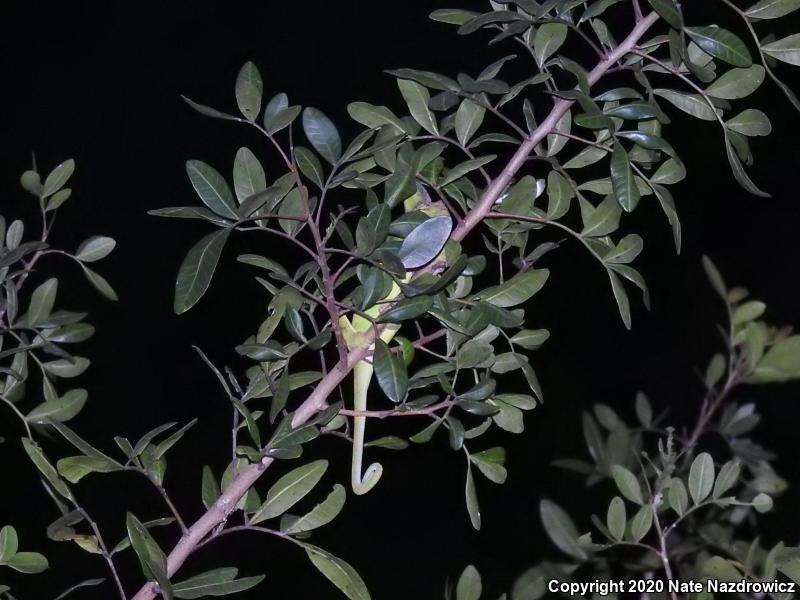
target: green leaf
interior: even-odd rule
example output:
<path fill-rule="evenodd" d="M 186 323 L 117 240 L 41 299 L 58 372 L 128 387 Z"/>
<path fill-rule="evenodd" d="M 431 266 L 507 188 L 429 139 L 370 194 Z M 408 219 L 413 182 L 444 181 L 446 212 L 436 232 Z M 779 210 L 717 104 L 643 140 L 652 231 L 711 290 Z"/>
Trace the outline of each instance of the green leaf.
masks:
<path fill-rule="evenodd" d="M 263 167 L 253 152 L 249 149 L 245 147 L 240 147 L 234 158 L 233 176 L 234 188 L 237 199 L 240 205 L 248 198 L 256 194 L 267 190 L 266 177 Z"/>
<path fill-rule="evenodd" d="M 428 88 L 444 91 L 455 91 L 459 89 L 458 83 L 448 77 L 434 72 L 417 70 L 413 69 L 401 68 L 402 69 L 390 70 L 388 73 L 400 79 L 411 80 Z"/>
<path fill-rule="evenodd" d="M 219 568 L 193 577 L 173 585 L 173 592 L 176 598 L 189 599 L 201 598 L 211 596 L 222 596 L 248 590 L 256 586 L 264 579 L 264 575 L 242 578 L 237 580 L 238 568 Z"/>
<path fill-rule="evenodd" d="M 766 513 L 770 511 L 773 507 L 773 502 L 772 498 L 768 495 L 764 493 L 759 493 L 752 501 L 752 505 L 755 510 L 760 513 Z"/>
<path fill-rule="evenodd" d="M 567 513 L 552 501 L 545 499 L 540 502 L 540 516 L 545 530 L 550 538 L 558 548 L 566 554 L 574 558 L 584 561 L 587 557 L 586 553 L 578 542 L 578 533 L 572 520 Z"/>
<path fill-rule="evenodd" d="M 626 212 L 630 212 L 635 208 L 639 201 L 640 195 L 633 173 L 628 155 L 620 143 L 615 143 L 610 164 L 610 171 L 613 191 L 616 199 L 619 204 Z"/>
<path fill-rule="evenodd" d="M 442 187 L 446 186 L 460 179 L 471 172 L 479 169 L 496 158 L 496 155 L 488 155 L 486 156 L 480 157 L 462 162 L 449 170 L 443 180 L 438 184 Z"/>
<path fill-rule="evenodd" d="M 39 553 L 33 552 L 19 552 L 9 559 L 5 564 L 9 567 L 19 572 L 27 574 L 35 574 L 40 573 L 49 568 L 49 564 L 45 556 Z"/>
<path fill-rule="evenodd" d="M 155 579 L 165 600 L 172 600 L 172 588 L 167 575 L 167 558 L 144 525 L 132 514 L 128 512 L 126 520 L 127 532 L 133 548 L 138 558 L 146 577 Z"/>
<path fill-rule="evenodd" d="M 629 234 L 622 238 L 617 245 L 604 256 L 603 260 L 607 262 L 626 264 L 631 262 L 639 255 L 643 248 L 643 240 L 638 234 Z"/>
<path fill-rule="evenodd" d="M 252 62 L 248 61 L 242 67 L 238 74 L 235 86 L 235 93 L 237 104 L 241 112 L 249 121 L 253 122 L 257 119 L 261 109 L 262 96 L 263 92 L 263 83 L 259 72 L 257 68 Z"/>
<path fill-rule="evenodd" d="M 149 215 L 171 218 L 201 219 L 222 227 L 229 225 L 232 222 L 228 219 L 221 217 L 205 207 L 195 207 L 167 207 L 160 209 L 148 210 Z"/>
<path fill-rule="evenodd" d="M 491 417 L 496 425 L 502 429 L 511 433 L 518 434 L 524 432 L 524 423 L 523 414 L 521 410 L 515 406 L 500 399 L 503 395 L 495 397 L 492 402 L 500 411 Z M 518 361 L 520 368 L 527 364 L 526 360 L 520 359 Z M 519 358 L 519 354 L 514 356 Z"/>
<path fill-rule="evenodd" d="M 122 466 L 116 461 L 89 444 L 79 436 L 65 424 L 53 421 L 52 426 L 68 441 L 77 449 L 85 455 L 91 457 L 107 462 L 111 466 L 122 468 Z"/>
<path fill-rule="evenodd" d="M 265 116 L 264 122 L 267 133 L 273 135 L 278 132 L 291 125 L 300 114 L 302 110 L 300 106 L 290 106 L 277 112 L 273 117 L 267 119 L 269 106 L 268 106 L 264 116 Z"/>
<path fill-rule="evenodd" d="M 705 254 L 702 258 L 702 266 L 713 288 L 722 299 L 727 303 L 728 294 L 726 285 L 719 271 L 712 261 Z"/>
<path fill-rule="evenodd" d="M 607 154 L 606 150 L 592 146 L 588 146 L 581 151 L 562 166 L 566 169 L 573 169 L 582 168 L 594 164 L 603 158 Z"/>
<path fill-rule="evenodd" d="M 74 172 L 75 162 L 73 159 L 68 159 L 53 169 L 47 176 L 43 185 L 42 197 L 46 198 L 59 191 L 66 183 Z"/>
<path fill-rule="evenodd" d="M 103 276 L 81 263 L 82 270 L 86 278 L 99 293 L 109 300 L 114 301 L 118 301 L 118 296 L 113 288 Z"/>
<path fill-rule="evenodd" d="M 561 174 L 552 169 L 548 174 L 546 188 L 547 186 L 548 202 L 547 215 L 548 219 L 555 220 L 559 219 L 568 212 L 573 194 L 572 189 L 567 181 Z"/>
<path fill-rule="evenodd" d="M 653 522 L 653 508 L 649 505 L 645 505 L 640 508 L 632 520 L 630 529 L 633 540 L 639 542 L 648 534 Z"/>
<path fill-rule="evenodd" d="M 680 110 L 690 115 L 703 120 L 713 121 L 717 119 L 716 113 L 703 98 L 702 96 L 695 94 L 688 94 L 668 89 L 659 89 L 653 89 L 653 93 L 667 100 Z"/>
<path fill-rule="evenodd" d="M 662 185 L 668 185 L 676 183 L 684 179 L 686 175 L 686 171 L 685 167 L 681 161 L 674 158 L 670 158 L 663 163 L 656 171 L 650 179 L 651 183 Z"/>
<path fill-rule="evenodd" d="M 287 94 L 283 93 L 278 93 L 271 98 L 264 109 L 263 121 L 265 128 L 269 131 L 272 123 L 278 116 L 289 108 L 289 100 Z M 299 113 L 299 107 L 294 107 L 298 109 L 298 115 Z"/>
<path fill-rule="evenodd" d="M 47 320 L 50 315 L 54 305 L 58 286 L 58 280 L 52 277 L 37 287 L 32 294 L 27 317 L 27 324 L 31 327 L 35 327 Z"/>
<path fill-rule="evenodd" d="M 617 132 L 617 137 L 621 137 L 629 140 L 646 149 L 652 150 L 662 151 L 673 157 L 675 153 L 671 145 L 662 138 L 642 131 L 626 131 L 624 132 Z"/>
<path fill-rule="evenodd" d="M 491 345 L 474 339 L 467 342 L 460 347 L 456 355 L 456 361 L 459 367 L 463 369 L 475 368 L 490 359 L 493 353 L 493 349 Z"/>
<path fill-rule="evenodd" d="M 688 497 L 686 488 L 682 481 L 676 478 L 671 483 L 667 490 L 667 497 L 670 507 L 672 507 L 679 516 L 683 515 L 688 507 Z"/>
<path fill-rule="evenodd" d="M 20 176 L 20 183 L 23 188 L 34 196 L 40 196 L 42 192 L 43 188 L 40 175 L 35 171 L 31 170 L 27 170 Z"/>
<path fill-rule="evenodd" d="M 357 122 L 371 129 L 377 129 L 386 125 L 390 125 L 394 127 L 398 133 L 405 131 L 405 124 L 393 112 L 384 106 L 378 106 L 363 102 L 355 102 L 348 105 L 347 109 L 350 116 Z"/>
<path fill-rule="evenodd" d="M 366 217 L 360 218 L 356 230 L 356 245 L 359 252 L 365 256 L 369 255 L 374 251 L 376 247 L 384 242 L 389 231 L 390 215 L 391 210 L 387 204 L 379 204 L 370 210 Z"/>
<path fill-rule="evenodd" d="M 511 342 L 528 350 L 534 350 L 541 346 L 550 336 L 550 332 L 545 329 L 541 329 L 533 330 L 523 329 L 509 339 Z"/>
<path fill-rule="evenodd" d="M 738 460 L 732 460 L 725 463 L 721 468 L 713 487 L 712 498 L 718 499 L 729 490 L 738 482 L 740 473 L 740 464 Z"/>
<path fill-rule="evenodd" d="M 752 65 L 752 58 L 746 44 L 737 36 L 728 30 L 714 26 L 705 27 L 688 27 L 683 29 L 695 43 L 708 54 L 737 67 L 748 67 Z"/>
<path fill-rule="evenodd" d="M 709 454 L 704 452 L 696 456 L 690 468 L 688 483 L 689 492 L 695 504 L 702 502 L 711 492 L 714 484 L 715 474 L 713 459 Z"/>
<path fill-rule="evenodd" d="M 236 351 L 240 354 L 258 361 L 274 361 L 289 358 L 281 345 L 273 341 L 268 341 L 267 343 L 261 344 L 244 344 L 236 346 Z"/>
<path fill-rule="evenodd" d="M 113 238 L 105 236 L 93 236 L 84 241 L 78 248 L 75 255 L 78 259 L 84 262 L 94 262 L 102 259 L 109 255 L 115 248 L 116 242 Z"/>
<path fill-rule="evenodd" d="M 800 335 L 794 335 L 775 343 L 765 354 L 757 364 L 750 378 L 751 382 L 778 382 L 790 380 L 800 377 Z"/>
<path fill-rule="evenodd" d="M 392 450 L 404 450 L 408 448 L 409 444 L 405 439 L 395 436 L 385 436 L 365 443 L 364 447 L 374 447 Z"/>
<path fill-rule="evenodd" d="M 538 600 L 544 596 L 547 592 L 546 583 L 546 579 L 542 569 L 537 565 L 526 570 L 514 583 L 511 594 L 511 600 Z"/>
<path fill-rule="evenodd" d="M 269 519 L 282 515 L 310 492 L 318 483 L 328 468 L 328 460 L 318 460 L 294 469 L 279 479 L 268 491 L 265 501 L 252 517 L 250 522 L 254 524 Z"/>
<path fill-rule="evenodd" d="M 303 174 L 317 185 L 321 190 L 325 185 L 325 175 L 320 162 L 314 153 L 302 146 L 297 146 L 294 150 L 295 159 L 300 170 Z"/>
<path fill-rule="evenodd" d="M 49 420 L 58 421 L 67 421 L 73 418 L 78 414 L 85 404 L 88 394 L 85 389 L 74 389 L 66 392 L 63 396 L 53 399 L 44 402 L 30 411 L 26 417 L 27 422 L 38 424 L 46 424 Z"/>
<path fill-rule="evenodd" d="M 89 456 L 73 456 L 60 459 L 57 463 L 57 468 L 60 475 L 65 479 L 71 483 L 77 483 L 85 476 L 91 473 L 107 473 L 121 470 L 121 467 L 115 465 L 107 460 Z"/>
<path fill-rule="evenodd" d="M 507 10 L 503 10 L 497 9 L 477 16 L 458 28 L 459 35 L 467 35 L 478 31 L 480 28 L 497 23 L 505 23 L 526 20 L 520 14 Z"/>
<path fill-rule="evenodd" d="M 572 125 L 572 115 L 571 111 L 566 111 L 554 128 L 554 133 L 548 134 L 547 139 L 547 156 L 554 156 L 564 148 L 569 138 L 564 135 L 570 133 Z"/>
<path fill-rule="evenodd" d="M 731 137 L 726 133 L 725 138 L 726 152 L 734 177 L 739 184 L 747 191 L 757 196 L 768 198 L 770 195 L 757 187 L 751 179 L 745 170 L 734 146 Z"/>
<path fill-rule="evenodd" d="M 102 578 L 95 578 L 93 579 L 89 579 L 72 586 L 59 595 L 53 600 L 62 600 L 71 594 L 75 591 L 82 588 L 89 587 L 94 587 L 101 584 L 105 582 L 106 580 Z"/>
<path fill-rule="evenodd" d="M 428 105 L 430 98 L 428 90 L 421 85 L 413 81 L 405 79 L 398 79 L 397 82 L 402 95 L 408 106 L 412 116 L 425 130 L 434 135 L 438 135 L 438 130 L 435 118 Z"/>
<path fill-rule="evenodd" d="M 505 483 L 507 476 L 507 471 L 504 465 L 506 454 L 504 449 L 500 447 L 495 447 L 470 455 L 470 460 L 481 472 L 489 480 L 499 485 Z"/>
<path fill-rule="evenodd" d="M 549 269 L 540 269 L 527 271 L 516 275 L 504 283 L 487 289 L 479 293 L 482 301 L 504 308 L 515 306 L 526 301 L 541 290 L 549 276 Z"/>
<path fill-rule="evenodd" d="M 618 541 L 622 540 L 624 535 L 627 520 L 625 504 L 623 500 L 619 496 L 615 496 L 610 503 L 608 509 L 606 523 L 609 531 L 614 539 Z"/>
<path fill-rule="evenodd" d="M 404 299 L 398 302 L 379 316 L 376 322 L 383 323 L 397 323 L 403 321 L 417 318 L 428 312 L 431 308 L 433 304 L 433 297 L 429 296 L 415 296 L 415 297 Z"/>
<path fill-rule="evenodd" d="M 198 302 L 208 288 L 219 260 L 223 248 L 230 233 L 230 229 L 222 229 L 208 235 L 200 240 L 187 254 L 178 272 L 176 283 L 176 289 L 174 303 L 174 310 L 176 314 L 181 314 L 187 311 Z"/>
<path fill-rule="evenodd" d="M 713 82 L 706 90 L 707 94 L 714 97 L 731 100 L 745 98 L 757 90 L 763 81 L 766 73 L 763 66 L 756 64 L 746 68 L 739 68 L 731 69 Z"/>
<path fill-rule="evenodd" d="M 680 9 L 673 0 L 648 0 L 649 4 L 651 5 L 658 15 L 662 17 L 665 21 L 674 28 L 680 30 L 683 26 L 683 21 L 681 11 Z"/>
<path fill-rule="evenodd" d="M 287 526 L 282 526 L 282 532 L 289 535 L 294 535 L 310 531 L 325 525 L 333 520 L 341 511 L 345 503 L 346 493 L 344 487 L 339 484 L 334 484 L 333 490 L 324 501 L 318 504 L 308 513 L 298 518 L 289 520 Z"/>
<path fill-rule="evenodd" d="M 465 487 L 465 502 L 472 527 L 476 530 L 480 530 L 482 522 L 480 508 L 471 467 L 471 461 L 468 459 Z M 431 435 L 435 430 L 436 422 L 423 431 L 430 431 Z M 417 441 L 413 437 L 411 441 Z"/>
<path fill-rule="evenodd" d="M 725 137 L 726 153 L 731 169 L 735 179 L 745 190 L 756 196 L 767 198 L 771 197 L 769 193 L 763 191 L 757 187 L 746 172 L 735 148 L 731 136 L 726 133 Z"/>
<path fill-rule="evenodd" d="M 621 105 L 605 110 L 603 114 L 606 116 L 627 120 L 648 120 L 653 119 L 658 116 L 658 112 L 652 104 L 645 102 L 634 102 Z"/>
<path fill-rule="evenodd" d="M 587 237 L 596 237 L 605 236 L 613 232 L 618 228 L 622 210 L 620 203 L 614 196 L 608 196 L 593 210 L 589 214 L 580 236 Z"/>
<path fill-rule="evenodd" d="M 457 138 L 463 146 L 467 146 L 470 140 L 479 128 L 483 121 L 486 109 L 468 99 L 464 99 L 461 103 L 455 115 L 455 129 Z"/>
<path fill-rule="evenodd" d="M 398 404 L 405 397 L 408 386 L 408 377 L 406 368 L 401 357 L 397 356 L 390 352 L 388 347 L 382 340 L 376 339 L 373 359 L 374 371 L 380 387 L 391 401 Z"/>
<path fill-rule="evenodd" d="M 0 563 L 4 563 L 18 552 L 18 536 L 14 527 L 6 524 L 0 531 Z"/>
<path fill-rule="evenodd" d="M 744 303 L 737 307 L 732 316 L 731 321 L 733 325 L 740 325 L 756 319 L 763 315 L 766 309 L 766 305 L 760 301 L 750 301 Z"/>
<path fill-rule="evenodd" d="M 202 501 L 205 507 L 209 508 L 216 502 L 220 495 L 220 489 L 216 479 L 210 467 L 204 466 L 202 471 L 201 492 Z"/>
<path fill-rule="evenodd" d="M 265 269 L 276 273 L 285 277 L 288 277 L 288 272 L 284 266 L 272 259 L 260 255 L 250 254 L 245 254 L 237 256 L 237 261 L 240 262 Z"/>
<path fill-rule="evenodd" d="M 471 11 L 459 9 L 438 9 L 430 13 L 429 18 L 435 21 L 456 25 L 462 25 L 468 22 L 477 16 L 478 16 L 478 13 Z"/>
<path fill-rule="evenodd" d="M 731 130 L 746 136 L 768 136 L 772 131 L 772 127 L 769 119 L 766 114 L 759 110 L 755 109 L 747 109 L 725 122 L 726 126 Z"/>
<path fill-rule="evenodd" d="M 206 206 L 218 215 L 235 220 L 237 219 L 236 202 L 230 189 L 221 174 L 208 164 L 198 160 L 189 160 L 186 164 L 187 174 L 196 192 Z"/>
<path fill-rule="evenodd" d="M 302 122 L 305 134 L 316 151 L 331 164 L 335 163 L 341 158 L 342 150 L 341 138 L 335 126 L 331 120 L 319 110 L 312 107 L 304 109 Z"/>
<path fill-rule="evenodd" d="M 370 600 L 370 596 L 365 584 L 356 571 L 345 561 L 315 546 L 308 544 L 302 544 L 309 558 L 316 568 L 330 581 L 351 600 Z"/>
<path fill-rule="evenodd" d="M 410 145 L 404 145 L 401 148 L 394 166 L 394 171 L 385 182 L 385 204 L 390 207 L 394 207 L 416 192 L 415 176 L 416 174 L 416 160 L 412 153 Z"/>
<path fill-rule="evenodd" d="M 618 488 L 624 497 L 633 502 L 640 505 L 644 504 L 641 488 L 637 478 L 630 470 L 620 465 L 612 465 L 611 470 L 612 476 Z"/>
<path fill-rule="evenodd" d="M 458 580 L 456 587 L 456 600 L 479 600 L 482 593 L 482 584 L 480 574 L 473 565 L 469 565 L 462 573 Z"/>
<path fill-rule="evenodd" d="M 43 336 L 51 342 L 60 343 L 78 343 L 90 338 L 94 333 L 94 327 L 87 323 L 76 323 L 78 322 L 64 325 L 53 330 L 46 330 Z"/>
<path fill-rule="evenodd" d="M 422 267 L 434 259 L 441 251 L 448 239 L 452 230 L 452 218 L 443 215 L 434 217 L 422 222 L 405 237 L 398 251 L 398 255 L 406 269 L 414 269 Z"/>
<path fill-rule="evenodd" d="M 725 582 L 736 582 L 742 580 L 742 575 L 739 570 L 735 567 L 733 562 L 718 556 L 713 556 L 704 562 L 701 568 L 701 573 L 705 576 L 712 579 Z"/>
<path fill-rule="evenodd" d="M 169 449 L 177 443 L 189 429 L 195 425 L 198 419 L 194 418 L 155 446 L 152 453 L 152 458 L 157 460 L 163 457 Z"/>
<path fill-rule="evenodd" d="M 23 446 L 30 459 L 55 490 L 66 499 L 73 500 L 73 496 L 69 488 L 66 484 L 58 475 L 57 471 L 47 459 L 40 448 L 30 438 L 22 438 Z"/>
<path fill-rule="evenodd" d="M 798 33 L 764 45 L 761 48 L 764 53 L 776 59 L 796 66 L 800 66 L 800 33 Z"/>
<path fill-rule="evenodd" d="M 762 20 L 779 18 L 788 14 L 800 8 L 800 0 L 761 0 L 745 11 L 746 16 L 752 19 L 757 19 Z"/>
<path fill-rule="evenodd" d="M 298 188 L 294 188 L 289 192 L 281 203 L 278 212 L 279 216 L 290 217 L 294 219 L 279 219 L 279 224 L 284 231 L 293 236 L 300 230 L 301 223 L 297 221 L 297 217 L 303 217 L 305 209 L 301 192 Z"/>
<path fill-rule="evenodd" d="M 218 119 L 239 121 L 241 119 L 236 116 L 220 111 L 212 107 L 198 103 L 185 96 L 181 95 L 181 97 L 189 106 L 202 115 Z"/>
<path fill-rule="evenodd" d="M 644 427 L 649 428 L 652 423 L 653 412 L 649 401 L 642 391 L 636 394 L 635 405 L 635 412 L 639 421 Z"/>
<path fill-rule="evenodd" d="M 540 69 L 548 58 L 554 54 L 561 46 L 565 42 L 568 31 L 568 26 L 564 23 L 546 23 L 539 26 L 534 37 L 534 56 Z"/>

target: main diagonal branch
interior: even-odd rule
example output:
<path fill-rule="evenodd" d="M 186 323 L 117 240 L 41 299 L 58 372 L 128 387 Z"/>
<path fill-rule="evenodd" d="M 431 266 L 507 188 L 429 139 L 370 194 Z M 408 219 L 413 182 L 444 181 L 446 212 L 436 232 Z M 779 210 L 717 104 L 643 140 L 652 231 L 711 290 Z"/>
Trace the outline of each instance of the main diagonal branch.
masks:
<path fill-rule="evenodd" d="M 524 140 L 501 173 L 491 181 L 477 202 L 452 233 L 452 240 L 461 241 L 477 226 L 481 223 L 533 151 L 553 130 L 572 105 L 573 101 L 558 99 L 546 119 Z M 217 501 L 205 514 L 188 529 L 168 556 L 167 569 L 170 577 L 177 571 L 205 537 L 216 527 L 225 521 L 241 499 L 272 463 L 272 459 L 265 457 L 261 462 L 250 466 L 236 476 Z M 328 398 L 358 362 L 366 356 L 367 348 L 360 348 L 349 352 L 320 382 L 295 413 L 292 424 L 296 427 L 306 422 L 318 412 L 326 407 Z M 659 18 L 654 12 L 638 20 L 628 36 L 590 71 L 588 78 L 589 83 L 593 84 L 600 80 L 606 72 L 631 51 Z M 132 600 L 153 600 L 158 593 L 157 585 L 148 583 L 134 596 Z"/>

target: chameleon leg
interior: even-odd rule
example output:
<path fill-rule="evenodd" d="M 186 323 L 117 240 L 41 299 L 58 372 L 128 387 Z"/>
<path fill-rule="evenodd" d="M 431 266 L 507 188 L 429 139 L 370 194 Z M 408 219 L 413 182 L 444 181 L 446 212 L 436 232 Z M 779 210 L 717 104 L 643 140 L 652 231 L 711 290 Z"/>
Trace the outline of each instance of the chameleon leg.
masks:
<path fill-rule="evenodd" d="M 366 416 L 355 416 L 353 420 L 353 446 L 351 474 L 351 485 L 355 494 L 360 495 L 366 494 L 377 484 L 383 473 L 383 466 L 378 463 L 372 463 L 362 475 L 362 470 Z M 367 394 L 369 385 L 373 372 L 373 365 L 367 361 L 359 361 L 354 368 L 354 410 L 363 411 L 367 409 Z"/>

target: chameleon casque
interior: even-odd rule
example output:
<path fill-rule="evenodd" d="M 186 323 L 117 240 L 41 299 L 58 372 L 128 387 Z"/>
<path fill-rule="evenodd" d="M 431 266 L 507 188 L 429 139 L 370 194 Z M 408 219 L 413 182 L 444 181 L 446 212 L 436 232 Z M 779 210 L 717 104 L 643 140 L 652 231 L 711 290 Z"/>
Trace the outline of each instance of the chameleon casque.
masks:
<path fill-rule="evenodd" d="M 363 458 L 366 417 L 357 415 L 353 417 L 353 444 L 351 468 L 351 484 L 353 492 L 358 495 L 366 494 L 377 484 L 383 474 L 383 466 L 375 461 L 363 472 Z M 371 342 L 368 356 L 356 364 L 353 373 L 353 398 L 354 410 L 358 412 L 366 411 L 370 383 L 372 379 L 374 370 L 372 359 L 375 344 Z M 349 350 L 362 347 L 369 342 L 365 335 L 373 326 L 372 322 L 360 314 L 353 314 L 351 318 L 344 316 L 340 317 L 339 324 L 346 344 Z M 420 211 L 431 217 L 449 217 L 449 213 L 441 201 L 432 202 L 427 191 L 422 185 L 418 183 L 416 193 L 404 201 L 403 205 L 406 212 Z M 401 290 L 397 282 L 393 281 L 390 291 L 380 300 L 362 312 L 370 318 L 377 318 L 387 305 L 401 296 Z M 392 340 L 401 326 L 397 324 L 389 324 L 384 327 L 379 336 L 382 341 L 387 344 Z M 411 274 L 407 274 L 406 281 L 411 278 Z"/>

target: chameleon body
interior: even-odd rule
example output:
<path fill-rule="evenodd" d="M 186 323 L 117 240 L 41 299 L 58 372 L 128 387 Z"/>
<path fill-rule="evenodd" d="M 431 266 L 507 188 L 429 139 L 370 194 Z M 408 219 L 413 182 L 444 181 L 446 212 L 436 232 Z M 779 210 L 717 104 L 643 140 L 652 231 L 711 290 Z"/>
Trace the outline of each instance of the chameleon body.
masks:
<path fill-rule="evenodd" d="M 351 466 L 351 486 L 356 495 L 366 494 L 377 484 L 383 473 L 383 466 L 375 461 L 363 472 L 363 454 L 365 438 L 366 416 L 356 415 L 353 419 L 353 448 Z M 353 404 L 355 412 L 363 412 L 367 410 L 368 389 L 374 372 L 372 358 L 374 347 L 374 342 L 369 347 L 368 357 L 358 362 L 354 368 Z M 340 317 L 339 326 L 348 349 L 362 348 L 369 343 L 366 333 L 374 326 L 370 320 L 359 314 L 353 314 L 352 320 L 345 316 Z M 449 214 L 441 202 L 431 202 L 426 190 L 420 186 L 415 194 L 404 201 L 404 211 L 420 210 L 431 217 Z M 378 318 L 385 304 L 401 297 L 401 290 L 397 283 L 393 282 L 391 289 L 385 296 L 374 305 L 362 312 L 372 319 Z M 386 345 L 392 340 L 401 326 L 395 324 L 384 325 L 379 337 Z"/>
<path fill-rule="evenodd" d="M 380 463 L 372 463 L 362 475 L 364 441 L 366 421 L 366 416 L 353 416 L 353 450 L 351 468 L 351 485 L 354 492 L 359 495 L 367 493 L 376 485 L 384 470 Z M 354 368 L 354 385 L 353 396 L 354 410 L 360 412 L 367 411 L 367 398 L 369 385 L 373 375 L 374 369 L 371 356 L 369 358 L 359 361 Z M 371 322 L 360 315 L 354 315 L 352 322 L 346 317 L 340 317 L 340 326 L 349 349 L 360 347 L 367 342 L 364 334 L 372 327 Z M 380 334 L 381 340 L 388 344 L 399 329 L 399 325 L 387 325 Z M 400 294 L 400 288 L 394 282 L 392 289 L 382 302 L 394 301 Z M 380 311 L 380 303 L 365 311 L 371 318 L 378 318 Z M 374 342 L 370 347 L 370 356 L 374 348 Z"/>

